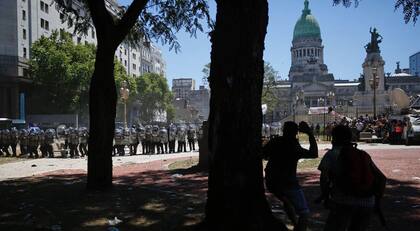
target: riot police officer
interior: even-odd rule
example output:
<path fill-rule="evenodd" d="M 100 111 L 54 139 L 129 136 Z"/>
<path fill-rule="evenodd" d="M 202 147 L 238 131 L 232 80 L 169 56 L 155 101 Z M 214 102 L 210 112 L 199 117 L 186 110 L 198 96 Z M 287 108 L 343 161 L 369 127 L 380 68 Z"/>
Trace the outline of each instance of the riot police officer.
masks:
<path fill-rule="evenodd" d="M 130 129 L 130 144 L 129 142 L 130 155 L 136 155 L 137 153 L 137 149 L 139 142 L 136 130 L 134 126 Z"/>
<path fill-rule="evenodd" d="M 160 141 L 159 138 L 159 126 L 155 125 L 154 125 L 152 129 L 152 154 L 155 154 L 155 148 L 157 149 L 156 152 L 157 153 L 159 154 L 160 153 L 159 150 Z"/>
<path fill-rule="evenodd" d="M 47 129 L 44 136 L 44 143 L 46 154 L 49 158 L 54 158 L 53 146 L 54 142 L 55 134 L 55 130 L 53 129 Z"/>
<path fill-rule="evenodd" d="M 88 131 L 86 127 L 81 127 L 79 130 L 79 151 L 81 155 L 81 157 L 85 157 L 83 156 L 87 155 L 87 151 L 88 137 Z"/>
<path fill-rule="evenodd" d="M 141 143 L 142 150 L 142 154 L 146 154 L 146 148 L 145 133 L 145 129 L 141 124 L 137 129 L 137 138 L 140 145 Z"/>
<path fill-rule="evenodd" d="M 145 134 L 146 150 L 146 154 L 151 154 L 152 152 L 152 126 L 150 125 L 146 125 L 145 130 Z"/>
<path fill-rule="evenodd" d="M 77 148 L 79 144 L 79 137 L 76 129 L 75 129 L 71 127 L 69 129 L 68 144 L 69 142 L 70 152 L 70 157 L 72 158 L 80 156 Z"/>
<path fill-rule="evenodd" d="M 176 134 L 177 130 L 175 125 L 174 124 L 170 124 L 169 127 L 168 131 L 169 141 L 168 139 L 169 143 L 169 153 L 175 153 Z"/>
<path fill-rule="evenodd" d="M 195 127 L 192 125 L 190 125 L 188 130 L 187 133 L 187 138 L 189 146 L 190 151 L 195 151 L 196 132 Z"/>
<path fill-rule="evenodd" d="M 114 143 L 114 155 L 118 154 L 119 155 L 121 156 L 124 155 L 124 137 L 122 129 L 118 129 L 120 128 L 116 129 L 115 128 Z"/>
<path fill-rule="evenodd" d="M 17 152 L 16 151 L 18 142 L 19 134 L 18 130 L 14 127 L 10 130 L 9 139 L 9 143 L 11 147 L 12 151 L 12 156 L 15 157 L 17 156 Z"/>
<path fill-rule="evenodd" d="M 31 129 L 29 133 L 28 139 L 29 149 L 29 157 L 31 158 L 35 157 L 36 158 L 40 157 L 38 156 L 38 152 L 39 138 L 36 129 Z"/>
<path fill-rule="evenodd" d="M 161 127 L 159 131 L 159 132 L 160 143 L 161 153 L 168 153 L 168 133 L 165 127 Z"/>
<path fill-rule="evenodd" d="M 177 133 L 178 147 L 178 152 L 186 152 L 186 148 L 185 135 L 185 127 L 184 125 L 180 125 L 177 129 Z"/>
<path fill-rule="evenodd" d="M 29 153 L 28 150 L 29 139 L 28 138 L 28 131 L 26 129 L 22 129 L 19 134 L 19 139 L 20 155 L 25 155 Z"/>

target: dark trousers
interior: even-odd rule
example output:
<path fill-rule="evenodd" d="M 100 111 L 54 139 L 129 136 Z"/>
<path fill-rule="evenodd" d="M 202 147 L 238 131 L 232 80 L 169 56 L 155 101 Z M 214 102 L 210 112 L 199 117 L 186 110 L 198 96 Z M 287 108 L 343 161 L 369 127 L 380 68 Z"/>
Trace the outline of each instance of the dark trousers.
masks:
<path fill-rule="evenodd" d="M 82 157 L 86 155 L 87 155 L 87 145 L 86 143 L 82 143 L 80 144 L 79 145 L 79 152 L 80 152 Z"/>
<path fill-rule="evenodd" d="M 193 139 L 188 139 L 188 142 L 190 151 L 196 150 L 195 149 L 195 140 Z"/>
<path fill-rule="evenodd" d="M 372 215 L 373 209 L 369 208 L 356 207 L 344 205 L 340 205 L 333 203 L 331 206 L 330 212 L 328 216 L 324 231 L 364 231 L 368 229 L 371 213 Z"/>
<path fill-rule="evenodd" d="M 11 143 L 11 145 L 10 145 L 12 150 L 12 154 L 15 158 L 17 154 L 16 151 L 17 147 L 17 143 Z"/>
<path fill-rule="evenodd" d="M 70 144 L 72 143 L 69 144 L 70 150 L 70 157 L 74 157 L 79 155 L 77 148 L 78 145 L 76 144 Z"/>
<path fill-rule="evenodd" d="M 171 141 L 169 141 L 169 153 L 175 153 L 175 140 Z"/>
<path fill-rule="evenodd" d="M 186 142 L 184 141 L 178 141 L 178 152 L 186 152 Z"/>
<path fill-rule="evenodd" d="M 52 158 L 54 157 L 53 148 L 52 144 L 46 144 L 45 149 L 46 147 L 46 152 L 48 156 L 48 157 Z"/>
<path fill-rule="evenodd" d="M 137 148 L 139 143 L 133 143 L 135 144 L 130 144 L 130 155 L 136 155 L 137 153 Z"/>

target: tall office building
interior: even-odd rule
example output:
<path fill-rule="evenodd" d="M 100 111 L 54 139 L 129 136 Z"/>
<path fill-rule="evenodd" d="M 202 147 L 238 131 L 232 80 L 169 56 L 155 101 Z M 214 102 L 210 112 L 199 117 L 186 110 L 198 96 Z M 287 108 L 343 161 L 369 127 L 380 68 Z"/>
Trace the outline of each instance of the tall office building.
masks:
<path fill-rule="evenodd" d="M 42 36 L 47 36 L 51 35 L 52 31 L 63 29 L 68 32 L 73 34 L 73 39 L 75 43 L 87 43 L 96 44 L 96 34 L 94 29 L 90 29 L 86 35 L 74 34 L 74 29 L 71 20 L 66 20 L 66 15 L 62 13 L 54 2 L 50 0 L 0 0 L 0 7 L 0 47 L 0 117 L 17 118 L 23 118 L 25 111 L 25 103 L 27 96 L 28 87 L 31 83 L 28 74 L 28 61 L 31 56 L 30 46 Z M 138 76 L 148 72 L 154 72 L 165 75 L 165 62 L 159 49 L 154 45 L 150 43 L 142 43 L 135 47 L 123 43 L 116 50 L 115 56 L 122 64 L 129 75 Z M 106 0 L 106 8 L 112 13 L 116 15 L 121 7 L 117 4 L 115 0 Z M 73 0 L 73 7 L 79 11 L 83 17 L 84 12 L 82 6 L 77 0 Z"/>

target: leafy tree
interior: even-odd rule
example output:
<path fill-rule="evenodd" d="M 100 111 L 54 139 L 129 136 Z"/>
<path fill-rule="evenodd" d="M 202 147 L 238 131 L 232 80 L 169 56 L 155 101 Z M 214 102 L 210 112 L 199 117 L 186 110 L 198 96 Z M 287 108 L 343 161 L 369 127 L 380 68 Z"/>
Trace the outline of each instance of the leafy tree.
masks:
<path fill-rule="evenodd" d="M 90 126 L 88 172 L 87 188 L 92 189 L 106 189 L 112 187 L 112 151 L 116 112 L 117 94 L 114 72 L 114 57 L 115 51 L 121 42 L 125 41 L 135 44 L 153 39 L 169 44 L 172 49 L 179 50 L 179 45 L 175 33 L 184 28 L 190 35 L 195 35 L 197 31 L 203 31 L 202 20 L 206 20 L 207 25 L 211 25 L 210 17 L 206 0 L 133 0 L 130 6 L 119 9 L 117 15 L 109 11 L 105 4 L 105 0 L 85 0 L 79 1 L 87 14 L 81 15 L 73 5 L 76 0 L 55 0 L 62 11 L 71 17 L 76 33 L 86 33 L 93 23 L 96 30 L 97 48 L 95 66 L 90 85 L 89 102 Z"/>
<path fill-rule="evenodd" d="M 36 107 L 32 109 L 37 113 L 66 113 L 87 112 L 87 101 L 88 85 L 90 77 L 93 72 L 93 68 L 95 49 L 94 45 L 75 45 L 70 34 L 63 31 L 53 31 L 50 37 L 43 36 L 32 45 L 31 50 L 32 54 L 29 62 L 30 68 L 36 94 L 34 94 L 34 104 Z M 50 102 L 47 106 L 44 102 Z"/>
<path fill-rule="evenodd" d="M 172 100 L 173 96 L 168 86 L 166 78 L 161 75 L 153 73 L 147 73 L 136 79 L 136 81 L 138 92 L 138 96 L 137 98 L 141 104 L 140 119 L 141 123 L 142 122 L 148 123 L 153 121 L 156 112 L 163 113 L 161 112 L 166 112 L 170 121 L 173 117 L 174 111 L 172 104 Z"/>
<path fill-rule="evenodd" d="M 264 64 L 264 78 L 263 83 L 262 100 L 262 104 L 267 104 L 268 111 L 270 112 L 272 111 L 278 106 L 279 100 L 278 96 L 276 94 L 276 82 L 278 79 L 278 72 L 272 67 L 270 63 L 266 62 Z"/>
<path fill-rule="evenodd" d="M 404 19 L 405 23 L 410 23 L 408 22 L 413 21 L 415 24 L 420 14 L 420 0 L 395 0 L 395 4 L 394 6 L 395 10 L 402 8 L 404 16 Z M 333 0 L 334 5 L 342 4 L 347 7 L 351 6 L 352 3 L 354 3 L 356 8 L 361 0 Z"/>
<path fill-rule="evenodd" d="M 210 73 L 210 68 L 211 64 L 209 63 L 205 65 L 202 70 L 203 75 L 202 79 L 202 83 L 204 86 L 208 86 L 208 82 Z"/>

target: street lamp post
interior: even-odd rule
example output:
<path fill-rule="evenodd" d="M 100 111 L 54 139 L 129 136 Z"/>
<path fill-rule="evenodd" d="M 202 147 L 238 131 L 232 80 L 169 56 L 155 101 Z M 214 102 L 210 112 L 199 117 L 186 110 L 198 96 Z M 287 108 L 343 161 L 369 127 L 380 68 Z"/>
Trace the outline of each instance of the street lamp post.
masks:
<path fill-rule="evenodd" d="M 125 82 L 124 80 L 120 89 L 120 93 L 121 99 L 124 105 L 124 127 L 127 128 L 127 101 L 129 97 L 129 91 L 126 80 Z"/>
<path fill-rule="evenodd" d="M 374 66 L 372 68 L 372 77 L 369 81 L 372 89 L 373 89 L 373 116 L 375 119 L 377 115 L 376 110 L 376 90 L 378 87 L 379 82 L 378 84 L 379 79 L 377 75 L 377 68 L 378 67 Z"/>
<path fill-rule="evenodd" d="M 335 93 L 331 91 L 330 91 L 325 95 L 328 97 L 330 105 L 335 108 L 333 104 L 334 96 L 335 98 Z M 336 121 L 336 116 L 334 117 L 335 119 Z"/>
<path fill-rule="evenodd" d="M 325 104 L 325 99 L 323 98 L 318 98 L 318 105 L 323 105 L 323 135 L 325 139 L 325 133 L 326 119 Z"/>

